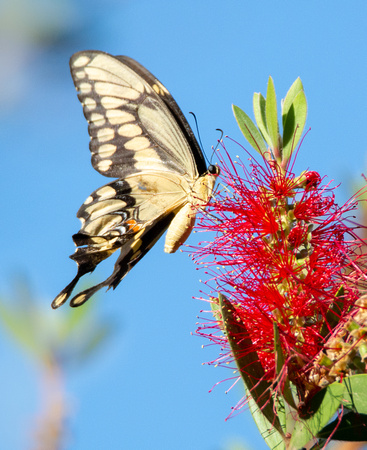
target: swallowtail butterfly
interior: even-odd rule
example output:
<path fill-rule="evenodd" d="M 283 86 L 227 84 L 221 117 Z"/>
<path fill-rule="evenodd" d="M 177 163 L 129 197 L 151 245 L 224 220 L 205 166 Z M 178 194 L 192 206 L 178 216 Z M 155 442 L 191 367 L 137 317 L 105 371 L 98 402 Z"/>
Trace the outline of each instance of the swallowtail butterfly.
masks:
<path fill-rule="evenodd" d="M 118 179 L 99 188 L 90 195 L 78 211 L 77 216 L 82 221 L 82 228 L 72 237 L 77 248 L 71 257 L 78 265 L 77 275 L 53 301 L 52 307 L 56 308 L 66 302 L 80 278 L 85 274 L 94 270 L 98 264 L 120 248 L 120 253 L 111 276 L 104 281 L 74 296 L 69 304 L 74 307 L 81 305 L 102 287 L 115 288 L 132 267 L 150 250 L 167 228 L 164 252 L 173 253 L 187 239 L 194 225 L 197 209 L 203 209 L 209 200 L 219 171 L 216 166 L 211 165 L 207 168 L 203 155 L 191 129 L 182 112 L 166 88 L 147 70 L 134 60 L 125 56 L 114 56 L 98 51 L 83 51 L 72 55 L 70 62 L 71 73 L 89 127 L 91 159 L 93 167 L 103 175 Z"/>

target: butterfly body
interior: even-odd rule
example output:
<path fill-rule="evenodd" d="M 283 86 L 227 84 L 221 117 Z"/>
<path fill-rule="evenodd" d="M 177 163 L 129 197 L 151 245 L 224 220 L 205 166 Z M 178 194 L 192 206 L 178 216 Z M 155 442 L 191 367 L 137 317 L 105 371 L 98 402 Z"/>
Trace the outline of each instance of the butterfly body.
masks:
<path fill-rule="evenodd" d="M 196 214 L 198 210 L 203 209 L 209 200 L 215 184 L 215 176 L 208 174 L 195 181 L 192 190 L 187 197 L 188 201 L 182 206 L 173 219 L 168 229 L 166 236 L 164 250 L 167 253 L 174 253 L 182 243 L 184 243 L 190 234 L 195 223 Z"/>
<path fill-rule="evenodd" d="M 90 146 L 93 167 L 104 176 L 119 178 L 94 191 L 86 200 L 76 215 L 82 221 L 82 228 L 72 237 L 77 248 L 71 258 L 78 263 L 78 273 L 72 281 L 53 301 L 52 305 L 55 309 L 66 301 L 81 276 L 94 270 L 97 265 L 117 250 L 121 251 L 111 276 L 101 283 L 78 294 L 71 301 L 71 306 L 77 306 L 85 302 L 98 290 L 105 286 L 115 288 L 132 267 L 146 254 L 168 227 L 164 251 L 172 254 L 186 240 L 192 229 L 198 209 L 203 209 L 211 197 L 218 171 L 214 165 L 207 168 L 202 154 L 189 125 L 176 103 L 165 87 L 139 63 L 127 57 L 115 57 L 99 51 L 85 51 L 73 55 L 70 62 L 71 72 L 85 116 L 89 124 L 88 130 L 91 138 Z"/>

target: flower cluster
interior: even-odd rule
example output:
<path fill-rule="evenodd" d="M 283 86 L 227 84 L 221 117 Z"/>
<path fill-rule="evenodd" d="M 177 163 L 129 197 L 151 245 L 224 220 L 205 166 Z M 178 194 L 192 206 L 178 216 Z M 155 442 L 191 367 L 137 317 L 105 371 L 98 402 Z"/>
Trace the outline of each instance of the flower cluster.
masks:
<path fill-rule="evenodd" d="M 262 377 L 268 380 L 276 380 L 276 354 L 274 346 L 274 322 L 278 328 L 281 348 L 284 357 L 287 376 L 297 387 L 302 384 L 304 397 L 315 388 L 315 359 L 323 350 L 325 343 L 333 334 L 336 323 L 343 324 L 350 318 L 351 309 L 360 295 L 357 283 L 365 277 L 360 267 L 362 263 L 361 241 L 355 234 L 353 222 L 348 227 L 348 221 L 358 202 L 353 198 L 342 206 L 338 206 L 330 183 L 325 183 L 317 172 L 307 171 L 296 177 L 291 168 L 281 169 L 274 161 L 262 158 L 261 164 L 251 157 L 247 166 L 239 160 L 234 163 L 227 155 L 226 162 L 221 157 L 221 176 L 227 188 L 221 188 L 207 208 L 207 213 L 198 225 L 199 231 L 214 231 L 215 241 L 203 243 L 194 253 L 196 264 L 204 265 L 208 278 L 205 284 L 211 289 L 209 296 L 216 309 L 218 293 L 223 294 L 234 308 L 238 342 L 246 342 L 242 349 L 242 356 L 256 352 L 264 372 Z M 219 314 L 215 318 L 200 325 L 198 333 L 221 345 L 229 351 L 217 360 L 227 362 L 230 357 L 227 335 Z"/>

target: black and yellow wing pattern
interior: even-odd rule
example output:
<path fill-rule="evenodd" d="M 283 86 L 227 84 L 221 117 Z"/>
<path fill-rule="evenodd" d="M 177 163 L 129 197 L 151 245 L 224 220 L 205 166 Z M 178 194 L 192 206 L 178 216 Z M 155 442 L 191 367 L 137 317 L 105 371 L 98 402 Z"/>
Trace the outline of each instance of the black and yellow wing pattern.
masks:
<path fill-rule="evenodd" d="M 98 51 L 82 51 L 73 55 L 70 61 L 71 74 L 89 127 L 91 159 L 93 167 L 103 175 L 117 179 L 97 189 L 84 202 L 77 214 L 82 224 L 80 231 L 72 237 L 77 248 L 70 258 L 76 261 L 78 268 L 77 276 L 60 292 L 51 305 L 55 309 L 67 301 L 78 281 L 83 275 L 94 270 L 98 264 L 119 249 L 120 254 L 115 264 L 113 272 L 106 280 L 74 296 L 70 302 L 73 307 L 85 303 L 95 292 L 104 287 L 116 287 L 132 267 L 144 256 L 168 228 L 164 251 L 172 254 L 186 240 L 194 225 L 197 209 L 204 209 L 210 198 L 219 171 L 215 165 L 207 167 L 201 151 L 192 131 L 180 109 L 166 88 L 148 71 L 133 59 L 123 56 L 114 56 Z"/>

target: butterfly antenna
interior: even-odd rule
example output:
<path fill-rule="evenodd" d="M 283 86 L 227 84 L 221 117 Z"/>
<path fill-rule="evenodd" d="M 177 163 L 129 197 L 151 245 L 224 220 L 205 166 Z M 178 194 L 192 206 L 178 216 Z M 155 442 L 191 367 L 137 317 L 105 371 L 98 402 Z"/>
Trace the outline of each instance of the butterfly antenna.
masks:
<path fill-rule="evenodd" d="M 191 112 L 189 112 L 193 117 L 195 122 L 197 134 L 198 135 L 198 139 L 201 149 L 202 152 L 204 156 L 208 163 L 209 163 L 208 159 L 205 154 L 203 147 L 199 130 L 197 119 L 195 113 Z"/>

